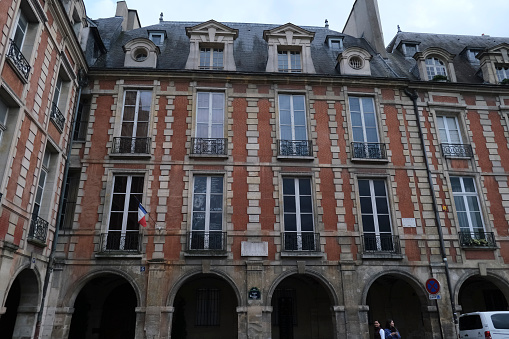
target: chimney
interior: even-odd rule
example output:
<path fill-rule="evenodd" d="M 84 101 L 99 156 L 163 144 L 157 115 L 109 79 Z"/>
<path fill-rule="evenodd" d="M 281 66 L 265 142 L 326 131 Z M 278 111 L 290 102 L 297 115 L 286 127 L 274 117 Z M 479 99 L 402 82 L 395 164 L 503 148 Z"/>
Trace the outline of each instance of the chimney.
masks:
<path fill-rule="evenodd" d="M 383 58 L 387 58 L 387 53 L 385 49 L 382 28 L 378 8 L 377 0 L 356 0 L 351 11 L 342 33 L 358 38 L 363 38 L 368 41 L 370 45 L 374 48 L 376 52 L 380 54 Z"/>
<path fill-rule="evenodd" d="M 122 31 L 129 31 L 141 27 L 137 11 L 128 8 L 126 1 L 117 1 L 117 6 L 115 16 L 123 18 L 122 27 Z"/>

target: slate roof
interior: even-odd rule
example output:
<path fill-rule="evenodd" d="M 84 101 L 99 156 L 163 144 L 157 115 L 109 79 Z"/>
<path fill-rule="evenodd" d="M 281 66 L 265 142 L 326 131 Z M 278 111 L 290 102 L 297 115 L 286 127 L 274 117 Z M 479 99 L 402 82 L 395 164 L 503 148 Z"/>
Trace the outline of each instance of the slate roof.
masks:
<path fill-rule="evenodd" d="M 158 24 L 128 31 L 122 33 L 120 25 L 122 17 L 95 20 L 108 52 L 99 58 L 90 68 L 123 68 L 125 55 L 122 47 L 130 40 L 141 37 L 148 38 L 148 31 L 166 31 L 167 37 L 163 45 L 159 46 L 161 53 L 158 58 L 157 70 L 184 70 L 189 52 L 189 39 L 186 34 L 185 28 L 194 26 L 202 22 L 177 22 L 163 21 Z M 316 73 L 320 75 L 341 75 L 336 68 L 337 62 L 336 58 L 340 51 L 330 49 L 325 40 L 328 35 L 338 36 L 344 36 L 343 44 L 345 49 L 354 46 L 363 48 L 373 55 L 371 63 L 372 77 L 396 77 L 392 71 L 370 46 L 365 39 L 358 39 L 324 27 L 317 27 L 301 26 L 302 28 L 315 33 L 315 37 L 311 44 L 311 53 Z M 239 31 L 238 37 L 234 43 L 234 56 L 237 72 L 246 73 L 265 73 L 268 56 L 268 44 L 263 38 L 263 31 L 282 26 L 273 24 L 239 23 L 233 23 L 225 22 L 224 25 Z"/>
<path fill-rule="evenodd" d="M 461 53 L 466 47 L 471 48 L 491 48 L 504 43 L 509 43 L 509 38 L 503 37 L 477 36 L 460 35 L 438 34 L 423 33 L 403 32 L 398 32 L 387 48 L 389 55 L 389 65 L 397 69 L 400 74 L 413 80 L 419 79 L 416 75 L 411 73 L 417 62 L 411 57 L 405 57 L 401 51 L 397 48 L 401 41 L 411 41 L 420 42 L 418 51 L 422 52 L 431 47 L 439 47 L 455 55 L 453 62 L 457 79 L 458 82 L 475 83 L 483 83 L 483 79 L 477 74 L 480 68 L 480 64 L 471 64 L 466 55 Z"/>

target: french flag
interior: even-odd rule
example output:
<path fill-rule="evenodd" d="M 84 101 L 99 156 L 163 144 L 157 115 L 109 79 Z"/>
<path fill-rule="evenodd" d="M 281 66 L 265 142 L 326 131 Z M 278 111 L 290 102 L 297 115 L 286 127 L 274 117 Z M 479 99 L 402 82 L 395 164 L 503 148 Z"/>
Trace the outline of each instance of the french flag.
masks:
<path fill-rule="evenodd" d="M 147 213 L 147 212 L 144 208 L 141 203 L 139 203 L 138 212 L 138 223 L 144 227 L 147 227 L 146 219 L 145 217 Z"/>

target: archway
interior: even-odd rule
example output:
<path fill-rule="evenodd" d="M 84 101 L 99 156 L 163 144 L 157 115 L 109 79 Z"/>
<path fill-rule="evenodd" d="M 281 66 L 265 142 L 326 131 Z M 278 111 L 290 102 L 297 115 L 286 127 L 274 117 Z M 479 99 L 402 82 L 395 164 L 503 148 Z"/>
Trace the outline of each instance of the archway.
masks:
<path fill-rule="evenodd" d="M 19 338 L 32 337 L 34 333 L 38 308 L 39 302 L 39 287 L 38 280 L 33 270 L 27 269 L 23 269 L 16 278 L 11 285 L 5 303 L 6 313 L 0 317 L 0 332 L 2 338 Z"/>
<path fill-rule="evenodd" d="M 71 339 L 83 339 L 87 338 L 110 339 L 124 339 L 135 338 L 136 316 L 135 309 L 137 305 L 137 300 L 135 292 L 133 288 L 125 278 L 112 274 L 106 274 L 106 275 L 94 278 L 85 285 L 79 293 L 74 304 L 74 313 L 71 322 L 69 337 Z"/>
<path fill-rule="evenodd" d="M 459 291 L 458 300 L 459 305 L 462 307 L 462 313 L 467 313 L 477 311 L 504 311 L 508 310 L 508 304 L 506 296 L 509 292 L 507 286 L 503 286 L 495 283 L 498 282 L 487 277 L 477 275 L 469 278 L 464 281 Z"/>
<path fill-rule="evenodd" d="M 217 276 L 210 274 L 198 274 L 188 279 L 179 289 L 174 300 L 174 311 L 172 325 L 171 337 L 176 339 L 197 338 L 207 339 L 236 338 L 238 334 L 237 315 L 236 307 L 238 306 L 237 297 L 231 286 L 223 279 Z"/>
<path fill-rule="evenodd" d="M 325 339 L 334 337 L 334 326 L 332 310 L 333 304 L 331 298 L 324 287 L 319 280 L 309 275 L 294 274 L 284 279 L 279 283 L 274 291 L 271 299 L 272 313 L 272 339 Z"/>
<path fill-rule="evenodd" d="M 369 307 L 368 318 L 370 326 L 370 337 L 373 337 L 373 321 L 377 320 L 384 326 L 387 319 L 393 319 L 402 337 L 407 339 L 416 338 L 424 338 L 423 334 L 428 333 L 431 339 L 433 331 L 429 320 L 429 315 L 425 316 L 422 312 L 422 303 L 418 293 L 405 278 L 396 274 L 386 274 L 376 279 L 369 288 L 367 296 L 366 303 Z"/>

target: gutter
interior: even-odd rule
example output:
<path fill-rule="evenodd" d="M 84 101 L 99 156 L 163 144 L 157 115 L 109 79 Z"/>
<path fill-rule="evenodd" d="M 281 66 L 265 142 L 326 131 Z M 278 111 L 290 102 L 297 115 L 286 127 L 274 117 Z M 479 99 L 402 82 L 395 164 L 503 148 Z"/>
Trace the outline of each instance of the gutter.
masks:
<path fill-rule="evenodd" d="M 78 71 L 78 82 L 79 88 L 76 107 L 73 117 L 73 122 L 69 137 L 69 142 L 67 146 L 68 147 L 64 170 L 57 215 L 55 227 L 55 231 L 50 254 L 48 260 L 48 264 L 45 276 L 43 288 L 41 305 L 37 315 L 36 329 L 35 330 L 34 338 L 41 338 L 40 328 L 45 306 L 50 279 L 53 272 L 53 268 L 59 233 L 59 227 L 63 206 L 64 195 L 67 181 L 70 163 L 70 159 L 72 150 L 73 138 L 77 122 L 77 115 L 80 103 L 82 88 L 88 86 L 88 80 L 86 76 L 86 72 L 83 68 Z"/>
<path fill-rule="evenodd" d="M 415 90 L 410 90 L 405 87 L 404 92 L 412 101 L 415 114 L 417 121 L 418 131 L 426 167 L 428 181 L 431 192 L 433 207 L 440 243 L 440 248 L 445 270 L 446 280 L 449 293 L 451 308 L 453 316 L 453 323 L 458 325 L 458 320 L 456 312 L 456 309 L 449 270 L 448 261 L 446 254 L 444 240 L 437 202 L 436 200 L 435 193 L 429 161 L 426 153 L 425 142 L 422 130 L 422 128 L 418 111 L 417 102 L 418 96 Z M 439 321 L 440 327 L 442 327 L 441 321 Z M 441 329 L 442 339 L 443 337 L 443 332 Z"/>

